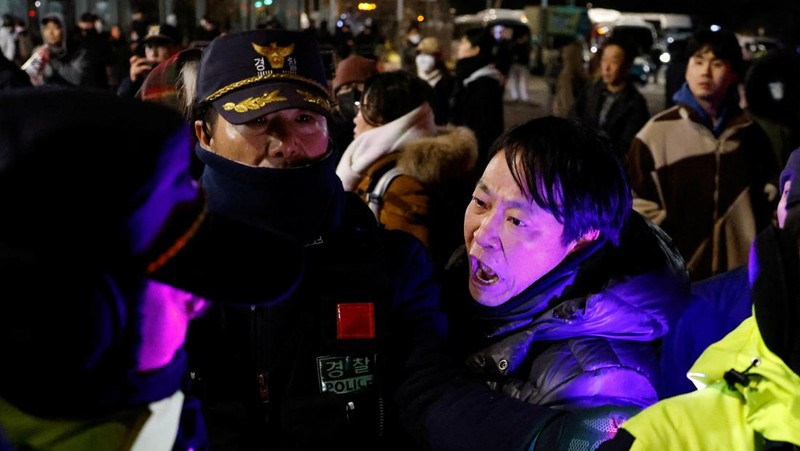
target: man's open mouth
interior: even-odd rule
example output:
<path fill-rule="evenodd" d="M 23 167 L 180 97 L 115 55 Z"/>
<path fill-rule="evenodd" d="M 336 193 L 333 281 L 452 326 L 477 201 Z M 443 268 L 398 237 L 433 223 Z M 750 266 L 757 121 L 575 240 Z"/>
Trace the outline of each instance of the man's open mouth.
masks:
<path fill-rule="evenodd" d="M 473 259 L 473 276 L 475 280 L 482 284 L 489 285 L 494 283 L 498 281 L 499 279 L 498 275 L 492 270 L 492 268 L 484 264 L 478 259 Z"/>

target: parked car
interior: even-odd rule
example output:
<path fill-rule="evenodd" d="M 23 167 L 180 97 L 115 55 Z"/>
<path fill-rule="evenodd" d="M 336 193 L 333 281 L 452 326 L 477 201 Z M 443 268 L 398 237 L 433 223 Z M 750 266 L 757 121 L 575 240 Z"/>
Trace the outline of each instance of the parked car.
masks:
<path fill-rule="evenodd" d="M 744 60 L 749 62 L 762 56 L 772 50 L 783 48 L 783 44 L 779 39 L 766 36 L 757 36 L 737 34 L 737 38 L 742 49 L 743 56 Z"/>

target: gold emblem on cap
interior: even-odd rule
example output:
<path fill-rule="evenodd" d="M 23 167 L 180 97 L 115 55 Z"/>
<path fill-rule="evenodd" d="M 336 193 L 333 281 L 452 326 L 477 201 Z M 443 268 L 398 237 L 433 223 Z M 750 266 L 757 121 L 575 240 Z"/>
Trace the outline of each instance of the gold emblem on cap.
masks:
<path fill-rule="evenodd" d="M 317 87 L 323 92 L 328 91 L 328 87 L 323 85 L 316 81 L 310 78 L 286 72 L 278 72 L 274 73 L 270 72 L 261 74 L 226 85 L 206 97 L 205 101 L 214 101 L 227 94 L 234 91 L 254 84 L 272 81 L 283 81 L 290 80 L 297 81 Z"/>
<path fill-rule="evenodd" d="M 305 102 L 316 104 L 320 106 L 327 111 L 331 111 L 331 102 L 327 99 L 323 97 L 318 96 L 306 91 L 297 89 L 296 92 L 300 94 Z"/>
<path fill-rule="evenodd" d="M 228 111 L 232 110 L 239 113 L 243 113 L 260 109 L 269 104 L 275 102 L 284 101 L 288 99 L 280 95 L 279 89 L 256 97 L 250 97 L 245 99 L 238 103 L 228 102 L 223 105 L 223 110 Z"/>
<path fill-rule="evenodd" d="M 283 68 L 287 56 L 291 55 L 294 50 L 294 43 L 286 47 L 281 47 L 277 46 L 277 43 L 273 42 L 268 46 L 264 46 L 252 43 L 254 50 L 259 54 L 266 57 L 273 69 L 279 69 Z"/>

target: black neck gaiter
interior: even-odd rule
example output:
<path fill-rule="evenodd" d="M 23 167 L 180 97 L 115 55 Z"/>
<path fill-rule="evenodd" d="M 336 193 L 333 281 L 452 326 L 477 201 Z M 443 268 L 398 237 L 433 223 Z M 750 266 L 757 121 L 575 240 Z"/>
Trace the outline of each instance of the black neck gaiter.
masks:
<path fill-rule="evenodd" d="M 307 245 L 322 242 L 327 234 L 335 231 L 340 226 L 344 203 L 344 191 L 340 180 L 335 173 L 336 160 L 330 151 L 324 158 L 302 167 L 281 169 L 248 166 L 217 155 L 197 145 L 195 151 L 205 165 L 201 179 L 211 211 L 260 227 L 266 227 L 289 236 Z"/>

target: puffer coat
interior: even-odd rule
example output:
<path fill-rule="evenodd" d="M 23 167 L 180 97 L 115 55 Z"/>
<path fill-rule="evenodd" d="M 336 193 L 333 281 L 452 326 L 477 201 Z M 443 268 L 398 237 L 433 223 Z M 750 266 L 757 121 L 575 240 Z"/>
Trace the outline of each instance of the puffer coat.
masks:
<path fill-rule="evenodd" d="M 599 242 L 569 257 L 549 273 L 503 305 L 492 308 L 481 306 L 470 299 L 459 306 L 451 305 L 454 337 L 466 353 L 468 365 L 476 372 L 484 375 L 491 387 L 530 403 L 568 409 L 609 405 L 644 407 L 657 402 L 658 365 L 657 340 L 665 334 L 687 304 L 689 297 L 688 275 L 682 258 L 663 231 L 637 214 L 631 214 L 617 246 L 609 242 Z M 448 278 L 448 291 L 452 293 L 455 278 Z M 466 286 L 466 279 L 461 276 L 460 285 Z"/>

